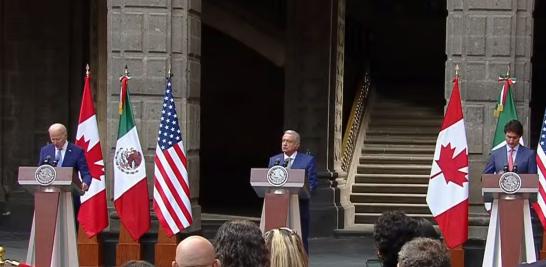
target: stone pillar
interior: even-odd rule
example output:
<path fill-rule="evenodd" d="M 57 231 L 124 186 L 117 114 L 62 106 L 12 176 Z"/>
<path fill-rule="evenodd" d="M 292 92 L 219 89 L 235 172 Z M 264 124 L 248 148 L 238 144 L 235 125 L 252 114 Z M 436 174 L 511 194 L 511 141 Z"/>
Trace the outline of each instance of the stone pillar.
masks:
<path fill-rule="evenodd" d="M 327 177 L 335 175 L 335 161 L 336 149 L 340 150 L 341 138 L 341 112 L 342 106 L 343 41 L 337 42 L 338 27 L 344 32 L 344 11 L 345 1 L 324 1 L 302 0 L 302 1 L 287 1 L 287 34 L 285 74 L 285 109 L 284 113 L 285 129 L 293 129 L 299 131 L 302 137 L 302 145 L 301 152 L 308 152 L 315 156 L 317 163 L 317 171 L 321 174 L 319 178 L 319 186 L 312 196 L 311 207 L 311 236 L 330 235 L 332 230 L 338 227 L 336 218 L 337 214 L 333 201 L 335 196 Z"/>
<path fill-rule="evenodd" d="M 194 223 L 188 231 L 198 231 L 201 226 L 201 212 L 198 204 L 199 190 L 200 105 L 201 0 L 144 0 L 132 1 L 114 0 L 108 2 L 108 144 L 109 152 L 107 163 L 112 162 L 112 155 L 115 148 L 119 116 L 117 111 L 120 84 L 118 79 L 123 72 L 124 66 L 127 65 L 130 73 L 129 89 L 136 123 L 145 157 L 150 197 L 153 191 L 153 158 L 155 151 L 160 115 L 165 87 L 165 78 L 170 67 L 174 74 L 173 85 L 176 105 L 188 159 L 188 171 L 190 183 Z M 113 179 L 111 177 L 108 188 L 112 196 Z M 109 169 L 107 173 L 112 174 L 112 164 L 106 164 Z"/>
<path fill-rule="evenodd" d="M 460 83 L 470 157 L 470 202 L 474 211 L 480 213 L 484 212 L 482 205 L 480 177 L 489 154 L 497 119 L 492 115 L 502 86 L 497 81 L 499 74 L 505 74 L 509 65 L 512 75 L 517 79 L 517 83 L 513 86 L 513 94 L 517 107 L 518 116 L 524 126 L 524 138 L 526 145 L 530 143 L 529 137 L 530 125 L 531 67 L 533 24 L 533 13 L 534 0 L 521 0 L 517 1 L 507 0 L 476 0 L 472 1 L 454 0 L 447 0 L 447 6 L 448 10 L 446 42 L 446 53 L 448 58 L 446 63 L 445 80 L 445 96 L 447 100 L 451 93 L 455 65 L 459 63 L 461 79 Z"/>

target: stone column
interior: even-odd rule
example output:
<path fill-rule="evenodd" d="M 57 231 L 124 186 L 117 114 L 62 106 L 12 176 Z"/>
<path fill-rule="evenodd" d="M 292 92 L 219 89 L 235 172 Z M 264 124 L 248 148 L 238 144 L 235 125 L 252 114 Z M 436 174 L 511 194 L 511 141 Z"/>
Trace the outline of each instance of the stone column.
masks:
<path fill-rule="evenodd" d="M 338 227 L 336 218 L 337 214 L 333 201 L 335 192 L 330 188 L 328 177 L 335 174 L 335 163 L 336 148 L 339 159 L 341 139 L 340 122 L 342 115 L 343 48 L 343 41 L 337 42 L 339 23 L 341 23 L 341 30 L 344 31 L 344 11 L 345 1 L 324 1 L 302 0 L 302 1 L 287 1 L 287 33 L 285 75 L 285 110 L 284 114 L 285 128 L 299 131 L 302 137 L 302 147 L 299 151 L 304 153 L 308 152 L 315 156 L 317 163 L 317 171 L 321 174 L 319 178 L 319 186 L 312 196 L 311 207 L 311 236 L 330 235 L 332 230 Z"/>
<path fill-rule="evenodd" d="M 201 0 L 114 0 L 108 2 L 108 143 L 109 153 L 106 166 L 108 165 L 110 196 L 113 188 L 112 154 L 115 149 L 119 116 L 117 111 L 120 84 L 118 79 L 123 72 L 123 67 L 127 65 L 130 73 L 129 90 L 136 123 L 145 157 L 150 197 L 153 191 L 153 163 L 166 77 L 169 67 L 174 74 L 173 81 L 174 95 L 185 147 L 187 154 L 194 223 L 188 231 L 198 231 L 201 226 L 200 216 L 201 212 L 198 204 L 199 190 L 200 106 L 200 64 L 201 42 Z"/>
<path fill-rule="evenodd" d="M 521 0 L 517 1 L 507 0 L 475 0 L 471 1 L 455 0 L 448 0 L 447 5 L 449 14 L 447 19 L 446 50 L 447 57 L 445 77 L 445 96 L 447 100 L 451 93 L 455 65 L 459 64 L 461 68 L 460 74 L 461 78 L 460 83 L 470 157 L 470 175 L 471 182 L 470 202 L 473 206 L 475 212 L 484 212 L 482 206 L 480 177 L 489 154 L 497 119 L 492 115 L 502 86 L 497 81 L 499 74 L 505 74 L 509 65 L 512 74 L 517 80 L 512 92 L 517 106 L 518 116 L 524 126 L 524 141 L 529 145 L 531 81 L 531 66 L 533 23 L 532 13 L 534 4 L 534 0 Z"/>

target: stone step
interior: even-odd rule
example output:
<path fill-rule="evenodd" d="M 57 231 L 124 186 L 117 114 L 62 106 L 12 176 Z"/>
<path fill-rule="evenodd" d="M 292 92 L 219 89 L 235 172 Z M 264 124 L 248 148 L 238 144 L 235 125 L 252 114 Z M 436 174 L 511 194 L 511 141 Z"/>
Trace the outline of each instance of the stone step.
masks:
<path fill-rule="evenodd" d="M 428 184 L 403 184 L 381 183 L 355 183 L 352 187 L 352 193 L 387 193 L 408 194 L 427 194 Z"/>
<path fill-rule="evenodd" d="M 375 224 L 378 218 L 381 214 L 382 213 L 355 213 L 355 223 L 358 224 Z M 433 221 L 433 219 L 432 215 L 422 214 L 405 214 L 411 217 L 422 217 L 430 220 Z"/>
<path fill-rule="evenodd" d="M 366 153 L 368 154 L 361 155 L 359 159 L 359 163 L 364 164 L 421 164 L 425 165 L 428 164 L 432 164 L 433 155 L 414 154 L 378 154 Z"/>
<path fill-rule="evenodd" d="M 425 135 L 434 138 L 439 134 L 439 128 L 435 126 L 433 127 L 409 127 L 405 126 L 393 127 L 388 127 L 377 127 L 371 128 L 367 130 L 366 135 L 421 135 L 419 136 Z"/>
<path fill-rule="evenodd" d="M 433 119 L 429 119 L 411 118 L 407 119 L 403 118 L 398 118 L 396 119 L 390 119 L 370 120 L 370 129 L 373 129 L 373 127 L 388 126 L 398 126 L 417 127 L 428 126 L 441 128 L 442 120 Z"/>
<path fill-rule="evenodd" d="M 408 108 L 399 107 L 394 109 L 392 108 L 387 109 L 382 107 L 373 110 L 371 117 L 373 119 L 384 119 L 417 118 L 425 118 L 437 120 L 442 121 L 444 115 L 432 109 L 424 109 L 420 110 L 413 107 L 406 107 Z"/>
<path fill-rule="evenodd" d="M 404 203 L 425 204 L 426 202 L 425 197 L 426 199 L 426 194 L 407 194 L 385 193 L 353 193 L 349 196 L 352 203 Z"/>
<path fill-rule="evenodd" d="M 413 145 L 431 145 L 435 146 L 436 138 L 422 137 L 423 138 L 417 137 L 413 137 L 399 136 L 395 137 L 379 136 L 367 136 L 365 139 L 365 144 L 386 144 L 395 145 L 393 144 L 400 145 L 404 144 Z"/>
<path fill-rule="evenodd" d="M 355 183 L 383 183 L 406 184 L 428 184 L 429 178 L 429 174 L 421 174 L 423 175 L 415 174 L 387 174 L 383 173 L 379 174 L 367 173 L 360 173 L 355 175 Z"/>
<path fill-rule="evenodd" d="M 357 173 L 364 173 L 387 174 L 430 174 L 431 166 L 432 162 L 429 164 L 424 165 L 410 164 L 359 164 L 357 168 Z"/>
<path fill-rule="evenodd" d="M 428 154 L 433 155 L 435 150 L 435 145 L 401 145 L 393 144 L 395 145 L 389 144 L 366 144 L 363 148 L 361 153 L 364 154 L 370 153 L 377 154 L 383 153 L 384 154 L 402 154 L 406 153 L 415 154 Z"/>
<path fill-rule="evenodd" d="M 388 203 L 356 203 L 355 206 L 355 213 L 382 213 L 386 211 L 390 211 L 397 210 L 404 211 L 405 213 L 416 214 L 431 214 L 427 204 L 417 204 L 395 203 L 396 204 Z"/>

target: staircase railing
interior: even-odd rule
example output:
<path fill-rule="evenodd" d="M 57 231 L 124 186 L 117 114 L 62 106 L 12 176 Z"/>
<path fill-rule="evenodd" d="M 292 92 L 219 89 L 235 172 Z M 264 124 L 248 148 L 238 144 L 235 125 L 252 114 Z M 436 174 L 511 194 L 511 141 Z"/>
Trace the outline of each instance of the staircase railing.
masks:
<path fill-rule="evenodd" d="M 357 138 L 359 133 L 367 103 L 369 94 L 371 89 L 371 82 L 369 72 L 366 72 L 363 77 L 358 89 L 355 95 L 350 114 L 347 124 L 346 129 L 343 136 L 342 151 L 342 160 L 341 167 L 344 172 L 348 172 L 352 158 L 356 145 Z"/>

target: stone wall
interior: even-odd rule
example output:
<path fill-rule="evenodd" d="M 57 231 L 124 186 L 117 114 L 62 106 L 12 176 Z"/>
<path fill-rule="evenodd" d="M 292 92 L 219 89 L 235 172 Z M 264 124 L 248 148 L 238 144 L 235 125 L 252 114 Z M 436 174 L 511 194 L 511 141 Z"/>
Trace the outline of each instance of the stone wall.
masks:
<path fill-rule="evenodd" d="M 512 75 L 517 79 L 517 83 L 513 86 L 513 94 L 517 107 L 518 115 L 524 126 L 525 132 L 523 139 L 529 144 L 529 131 L 530 111 L 529 107 L 531 92 L 531 64 L 533 33 L 533 0 L 504 0 L 500 1 L 486 0 L 463 1 L 459 0 L 448 0 L 448 10 L 446 42 L 446 53 L 448 57 L 446 64 L 445 91 L 445 96 L 447 100 L 451 94 L 455 65 L 459 63 L 461 79 L 460 83 L 471 163 L 470 164 L 471 192 L 470 200 L 472 204 L 481 204 L 481 194 L 480 177 L 491 147 L 492 138 L 495 130 L 496 120 L 493 113 L 500 91 L 501 85 L 497 80 L 500 74 L 505 74 L 509 65 Z"/>

